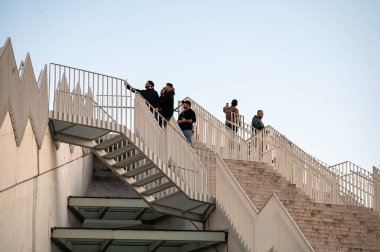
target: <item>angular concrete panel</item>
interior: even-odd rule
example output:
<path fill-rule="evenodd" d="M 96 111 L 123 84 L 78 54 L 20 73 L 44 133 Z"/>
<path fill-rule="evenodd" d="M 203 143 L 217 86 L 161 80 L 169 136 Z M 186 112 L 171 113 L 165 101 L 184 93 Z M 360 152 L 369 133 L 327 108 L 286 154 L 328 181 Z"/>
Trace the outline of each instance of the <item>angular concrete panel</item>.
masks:
<path fill-rule="evenodd" d="M 33 203 L 34 181 L 30 180 L 10 189 L 0 193 L 0 200 L 1 204 L 0 209 L 0 237 L 1 251 L 32 251 L 33 243 Z"/>
<path fill-rule="evenodd" d="M 13 164 L 16 169 L 16 182 L 18 183 L 22 181 L 26 180 L 35 176 L 38 174 L 38 149 L 31 125 L 30 121 L 28 119 L 26 126 L 24 134 L 23 140 L 17 149 L 12 152 L 16 154 L 13 160 L 10 160 Z"/>
<path fill-rule="evenodd" d="M 14 140 L 14 136 L 11 122 L 10 118 L 9 113 L 7 113 L 3 122 L 0 128 L 0 151 L 1 155 L 0 170 L 0 190 L 3 190 L 16 184 L 16 166 L 14 166 L 13 161 L 15 157 L 17 148 L 16 143 Z"/>

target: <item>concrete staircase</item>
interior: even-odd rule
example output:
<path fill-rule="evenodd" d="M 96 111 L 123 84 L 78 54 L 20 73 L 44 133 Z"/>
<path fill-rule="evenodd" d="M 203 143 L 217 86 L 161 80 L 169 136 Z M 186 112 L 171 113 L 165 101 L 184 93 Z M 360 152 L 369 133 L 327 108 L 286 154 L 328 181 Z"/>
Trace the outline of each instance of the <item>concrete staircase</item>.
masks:
<path fill-rule="evenodd" d="M 316 203 L 273 169 L 267 164 L 259 162 L 252 162 L 232 160 L 224 160 L 233 174 L 254 204 L 260 210 L 273 193 L 276 193 L 292 217 L 316 251 L 380 251 L 380 215 L 369 208 L 359 207 L 350 207 L 339 205 Z"/>

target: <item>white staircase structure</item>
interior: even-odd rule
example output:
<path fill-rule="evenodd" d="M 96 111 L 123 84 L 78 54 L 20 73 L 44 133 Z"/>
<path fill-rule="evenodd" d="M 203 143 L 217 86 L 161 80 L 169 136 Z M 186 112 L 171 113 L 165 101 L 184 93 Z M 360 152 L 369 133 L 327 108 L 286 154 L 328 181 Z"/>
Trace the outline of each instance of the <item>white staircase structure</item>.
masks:
<path fill-rule="evenodd" d="M 264 248 L 286 248 L 291 250 L 314 251 L 275 195 L 266 209 L 260 214 L 223 163 L 218 153 L 214 153 L 219 158 L 218 186 L 216 191 L 210 190 L 207 173 L 192 146 L 188 144 L 176 124 L 172 122 L 162 123 L 164 119 L 124 80 L 58 64 L 50 64 L 49 87 L 50 110 L 49 114 L 50 126 L 54 139 L 58 141 L 90 148 L 97 157 L 139 195 L 149 207 L 161 213 L 175 216 L 199 222 L 205 222 L 216 204 L 224 213 L 237 234 L 245 251 L 259 251 Z M 65 244 L 75 242 L 76 237 L 82 237 L 86 240 L 91 240 L 90 234 L 80 232 L 71 235 L 71 231 L 56 229 L 52 234 L 56 242 Z M 272 238 L 261 241 L 263 237 L 269 237 L 274 231 L 280 236 L 283 230 L 293 230 L 283 239 Z M 280 212 L 281 225 L 275 222 L 268 226 L 268 221 Z M 107 242 L 108 237 L 103 237 L 102 244 Z M 234 196 L 239 195 L 234 203 Z M 100 232 L 93 235 L 104 235 Z"/>
<path fill-rule="evenodd" d="M 109 76 L 57 64 L 51 64 L 49 79 L 49 118 L 53 137 L 58 141 L 90 148 L 97 157 L 139 195 L 150 208 L 161 213 L 175 216 L 199 222 L 206 222 L 212 210 L 216 207 L 222 210 L 242 243 L 245 251 L 267 251 L 279 248 L 295 251 L 314 251 L 312 247 L 279 198 L 274 194 L 264 207 L 259 211 L 247 195 L 246 188 L 241 187 L 222 159 L 265 162 L 271 166 L 312 200 L 318 203 L 345 205 L 358 205 L 378 209 L 379 185 L 379 170 L 374 168 L 374 174 L 364 173 L 362 169 L 352 165 L 348 167 L 341 164 L 331 167 L 306 153 L 269 125 L 263 131 L 256 131 L 243 122 L 239 124 L 237 132 L 232 131 L 199 105 L 190 99 L 197 116 L 194 137 L 196 145 L 213 154 L 216 171 L 215 184 L 211 185 L 206 169 L 191 145 L 189 145 L 174 122 L 161 123 L 166 120 L 153 108 L 124 80 Z M 60 230 L 55 233 L 57 239 L 71 239 L 59 236 Z M 268 239 L 268 235 L 276 233 L 274 237 Z"/>
<path fill-rule="evenodd" d="M 140 197 L 139 199 L 69 198 L 68 209 L 83 221 L 80 229 L 54 228 L 49 237 L 65 251 L 119 251 L 139 247 L 139 251 L 187 251 L 202 250 L 211 245 L 233 244 L 237 239 L 240 244 L 230 249 L 236 251 L 314 251 L 324 247 L 314 238 L 310 243 L 304 233 L 308 232 L 302 222 L 297 226 L 298 216 L 294 214 L 297 204 L 289 203 L 272 192 L 269 199 L 250 197 L 253 189 L 246 186 L 225 162 L 246 162 L 257 161 L 273 169 L 306 196 L 299 198 L 302 202 L 324 204 L 365 207 L 376 211 L 380 211 L 380 171 L 376 167 L 371 174 L 348 162 L 333 166 L 328 165 L 309 155 L 272 127 L 268 126 L 262 131 L 256 131 L 242 121 L 237 127 L 237 132 L 232 131 L 193 100 L 192 107 L 197 116 L 194 135 L 195 146 L 189 145 L 174 121 L 163 123 L 164 119 L 123 79 L 56 64 L 50 64 L 49 71 L 45 68 L 39 79 L 49 83 L 49 93 L 42 84 L 38 94 L 28 95 L 29 90 L 39 90 L 35 87 L 22 86 L 18 74 L 30 86 L 34 77 L 29 56 L 27 57 L 25 73 L 17 70 L 9 38 L 0 52 L 0 102 L 2 106 L 0 121 L 7 111 L 11 112 L 17 147 L 22 143 L 23 129 L 30 113 L 37 146 L 41 146 L 48 120 L 51 134 L 56 141 L 88 148 L 117 176 Z M 191 222 L 201 223 L 201 230 L 182 232 L 175 230 L 166 233 L 161 230 L 136 230 L 144 219 L 152 221 L 162 216 L 171 216 Z M 211 231 L 210 229 L 228 230 L 228 240 L 224 231 Z M 378 243 L 373 243 L 371 248 L 377 252 Z M 226 223 L 219 226 L 218 219 Z M 30 96 L 39 99 L 25 99 Z M 30 104 L 31 112 L 25 104 Z"/>
<path fill-rule="evenodd" d="M 50 64 L 50 86 L 49 93 L 51 109 L 49 116 L 53 137 L 58 141 L 90 148 L 97 157 L 127 184 L 133 188 L 147 203 L 158 211 L 165 213 L 201 222 L 205 221 L 215 205 L 215 198 L 207 193 L 207 176 L 205 170 L 193 150 L 178 130 L 169 123 L 166 127 L 157 120 L 164 120 L 126 81 L 108 76 L 60 65 Z"/>

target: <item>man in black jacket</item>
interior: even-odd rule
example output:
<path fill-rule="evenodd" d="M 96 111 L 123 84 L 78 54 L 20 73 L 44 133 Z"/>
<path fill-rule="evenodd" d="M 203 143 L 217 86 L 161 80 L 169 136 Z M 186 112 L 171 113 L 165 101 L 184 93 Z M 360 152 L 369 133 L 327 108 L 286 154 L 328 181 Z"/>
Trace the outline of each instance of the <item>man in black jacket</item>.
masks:
<path fill-rule="evenodd" d="M 148 80 L 145 86 L 146 90 L 140 90 L 136 89 L 136 91 L 140 93 L 143 98 L 147 101 L 155 108 L 159 107 L 158 106 L 159 98 L 158 92 L 154 90 L 154 85 L 153 81 L 149 80 Z"/>
<path fill-rule="evenodd" d="M 197 122 L 196 121 L 196 117 L 195 113 L 191 108 L 191 102 L 187 100 L 186 100 L 182 102 L 183 111 L 179 116 L 177 122 L 179 125 L 183 133 L 187 140 L 191 145 L 192 142 L 192 129 L 193 123 Z"/>
<path fill-rule="evenodd" d="M 160 97 L 159 96 L 158 109 L 159 113 L 167 120 L 168 122 L 173 115 L 174 111 L 174 96 L 175 92 L 174 89 L 173 84 L 169 83 L 167 83 L 163 90 Z M 166 122 L 164 122 L 164 127 L 166 127 Z M 160 121 L 159 120 L 161 126 L 162 124 L 161 119 Z"/>

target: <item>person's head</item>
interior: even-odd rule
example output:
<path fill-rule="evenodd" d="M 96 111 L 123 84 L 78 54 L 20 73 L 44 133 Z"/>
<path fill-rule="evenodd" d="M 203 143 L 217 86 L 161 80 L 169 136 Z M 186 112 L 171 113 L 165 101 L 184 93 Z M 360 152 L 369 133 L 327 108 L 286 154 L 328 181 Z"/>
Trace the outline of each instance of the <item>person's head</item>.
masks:
<path fill-rule="evenodd" d="M 232 106 L 236 107 L 238 105 L 238 101 L 235 99 L 233 99 L 231 103 Z"/>
<path fill-rule="evenodd" d="M 260 119 L 264 118 L 263 117 L 263 113 L 264 115 L 263 110 L 258 110 L 257 113 L 257 117 Z"/>
<path fill-rule="evenodd" d="M 191 106 L 191 102 L 187 100 L 183 101 L 182 102 L 182 106 L 184 110 L 185 108 L 185 110 L 190 108 Z"/>
<path fill-rule="evenodd" d="M 153 89 L 154 87 L 154 82 L 150 80 L 148 80 L 145 86 L 146 89 Z"/>
<path fill-rule="evenodd" d="M 169 83 L 168 82 L 164 88 L 166 93 L 173 92 L 174 94 L 174 89 L 173 84 Z"/>
<path fill-rule="evenodd" d="M 162 96 L 165 92 L 165 87 L 163 87 L 160 92 L 160 93 Z"/>
<path fill-rule="evenodd" d="M 165 87 L 166 92 L 171 92 L 169 91 L 173 90 L 173 84 L 169 83 L 167 83 Z"/>

